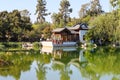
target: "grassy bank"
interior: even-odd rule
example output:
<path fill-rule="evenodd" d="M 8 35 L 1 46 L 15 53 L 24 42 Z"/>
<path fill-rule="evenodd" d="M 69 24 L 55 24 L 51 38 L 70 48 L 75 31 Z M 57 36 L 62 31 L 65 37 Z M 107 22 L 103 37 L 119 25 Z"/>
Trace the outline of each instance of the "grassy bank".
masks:
<path fill-rule="evenodd" d="M 23 43 L 30 43 L 28 42 L 0 42 L 0 50 L 19 50 L 23 49 L 22 46 Z M 33 43 L 32 49 L 36 49 L 35 50 L 37 49 L 38 51 L 39 47 L 39 42 L 33 42 L 32 45 Z"/>

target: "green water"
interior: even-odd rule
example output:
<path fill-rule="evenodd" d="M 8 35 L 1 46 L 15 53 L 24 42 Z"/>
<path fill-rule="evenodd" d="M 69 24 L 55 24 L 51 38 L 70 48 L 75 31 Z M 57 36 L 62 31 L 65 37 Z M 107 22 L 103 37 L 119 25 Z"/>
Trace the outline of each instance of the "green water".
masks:
<path fill-rule="evenodd" d="M 85 50 L 72 47 L 73 48 L 53 48 L 55 49 L 49 48 L 43 48 L 39 50 L 32 50 L 34 49 L 28 50 L 15 50 L 1 51 L 0 54 L 0 60 L 5 62 L 0 62 L 0 80 L 120 80 L 120 49 L 118 48 L 114 48 L 106 47 L 102 48 L 90 49 Z"/>

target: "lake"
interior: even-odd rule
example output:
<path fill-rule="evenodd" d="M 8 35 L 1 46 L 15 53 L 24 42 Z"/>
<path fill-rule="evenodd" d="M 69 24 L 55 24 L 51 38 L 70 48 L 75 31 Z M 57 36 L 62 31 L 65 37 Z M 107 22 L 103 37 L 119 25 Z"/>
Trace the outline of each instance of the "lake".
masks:
<path fill-rule="evenodd" d="M 101 47 L 94 49 L 89 48 L 87 49 L 81 49 L 74 47 L 58 47 L 52 48 L 48 47 L 44 47 L 39 50 L 32 50 L 34 49 L 29 50 L 25 50 L 21 49 L 22 50 L 16 50 L 0 51 L 0 80 L 120 80 L 120 50 L 119 48 L 107 47 Z"/>

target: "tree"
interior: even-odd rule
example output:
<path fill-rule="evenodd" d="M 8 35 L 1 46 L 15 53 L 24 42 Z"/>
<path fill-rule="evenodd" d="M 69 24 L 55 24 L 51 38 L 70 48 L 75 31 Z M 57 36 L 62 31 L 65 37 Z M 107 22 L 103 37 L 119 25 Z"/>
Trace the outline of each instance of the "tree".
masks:
<path fill-rule="evenodd" d="M 120 34 L 119 36 L 120 32 L 120 0 L 110 0 L 110 2 L 112 6 L 114 11 L 113 11 L 115 16 L 118 18 L 116 20 L 118 21 L 118 25 L 116 26 L 118 26 L 116 30 L 116 34 L 115 32 L 117 41 L 120 41 Z"/>
<path fill-rule="evenodd" d="M 88 3 L 82 5 L 80 10 L 79 13 L 80 18 L 82 18 L 86 16 L 87 14 L 88 16 L 87 12 L 89 9 L 90 4 Z"/>
<path fill-rule="evenodd" d="M 53 13 L 51 17 L 54 25 L 56 29 L 58 27 L 63 27 L 64 25 L 63 15 L 60 13 Z"/>
<path fill-rule="evenodd" d="M 34 40 L 39 41 L 41 37 L 42 38 L 45 39 L 50 38 L 52 30 L 51 24 L 47 22 L 42 23 L 44 24 L 36 23 L 32 25 L 33 29 L 32 31 L 28 32 L 28 34 L 27 34 L 32 41 L 34 38 Z"/>
<path fill-rule="evenodd" d="M 7 11 L 0 12 L 0 37 L 2 42 L 2 40 L 5 41 L 10 41 L 8 40 L 15 41 L 21 41 L 23 35 L 25 35 L 26 31 L 28 31 L 32 30 L 30 19 L 30 17 L 25 15 L 24 16 L 22 15 L 21 14 L 22 11 L 14 10 L 13 11 L 8 13 Z"/>
<path fill-rule="evenodd" d="M 72 8 L 68 8 L 71 6 L 70 5 L 69 1 L 65 0 L 62 0 L 60 3 L 60 10 L 59 8 L 61 15 L 62 13 L 62 19 L 64 20 L 64 24 L 65 26 L 67 22 L 68 23 L 70 20 L 70 16 L 68 15 L 72 12 Z"/>
<path fill-rule="evenodd" d="M 51 13 L 46 13 L 47 9 L 46 8 L 46 4 L 47 4 L 45 0 L 37 0 L 38 4 L 36 6 L 36 13 L 34 14 L 37 14 L 37 22 L 41 23 L 45 22 L 45 17 L 43 16 L 46 16 L 50 14 Z"/>
<path fill-rule="evenodd" d="M 97 15 L 102 13 L 103 11 L 101 6 L 99 0 L 92 0 L 91 2 L 91 6 L 89 14 L 92 15 Z"/>
<path fill-rule="evenodd" d="M 116 35 L 116 31 L 118 27 L 118 20 L 116 20 L 116 17 L 112 14 L 108 13 L 110 14 L 105 14 L 97 17 L 91 22 L 90 26 L 93 26 L 89 31 L 87 34 L 88 38 L 93 40 L 97 43 L 100 41 L 98 40 L 102 40 L 103 45 L 104 44 L 115 43 L 113 42 L 117 41 L 118 36 Z"/>
<path fill-rule="evenodd" d="M 9 27 L 10 21 L 8 17 L 9 16 L 7 11 L 2 11 L 4 12 L 0 12 L 0 36 L 1 40 L 5 41 L 8 37 L 9 40 L 10 36 L 9 33 L 8 33 L 10 29 L 9 30 L 10 25 Z"/>
<path fill-rule="evenodd" d="M 58 13 L 53 13 L 51 17 L 55 28 L 57 27 L 61 27 L 65 26 L 71 21 L 70 14 L 72 12 L 72 8 L 68 8 L 70 7 L 70 5 L 69 1 L 65 0 L 63 0 L 60 2 L 60 6 L 59 11 Z"/>
<path fill-rule="evenodd" d="M 26 33 L 31 31 L 32 29 L 33 31 L 32 24 L 30 18 L 30 14 L 28 10 L 22 10 L 21 12 L 20 10 L 21 18 L 21 27 L 22 29 L 19 35 L 18 34 L 19 38 L 20 38 L 21 35 L 22 39 L 24 37 L 28 34 Z M 19 40 L 20 40 L 20 39 L 19 39 Z"/>
<path fill-rule="evenodd" d="M 79 14 L 80 18 L 81 18 L 85 17 L 89 15 L 92 16 L 96 16 L 104 12 L 102 9 L 101 5 L 100 4 L 99 0 L 93 0 L 89 3 L 83 4 L 79 12 Z"/>
<path fill-rule="evenodd" d="M 120 8 L 120 0 L 110 0 L 110 2 L 114 9 L 115 8 Z"/>

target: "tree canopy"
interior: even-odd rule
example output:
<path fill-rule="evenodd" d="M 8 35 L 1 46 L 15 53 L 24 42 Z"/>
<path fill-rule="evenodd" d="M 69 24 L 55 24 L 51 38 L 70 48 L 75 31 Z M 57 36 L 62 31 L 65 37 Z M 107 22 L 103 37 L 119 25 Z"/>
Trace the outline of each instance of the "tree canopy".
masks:
<path fill-rule="evenodd" d="M 47 9 L 46 8 L 46 3 L 47 5 L 46 0 L 37 0 L 36 11 L 36 13 L 35 13 L 37 16 L 37 22 L 41 23 L 45 22 L 45 17 L 43 16 L 46 16 L 51 13 L 46 13 Z"/>
<path fill-rule="evenodd" d="M 63 0 L 60 2 L 60 6 L 59 11 L 58 13 L 53 13 L 51 17 L 53 22 L 55 25 L 55 26 L 62 27 L 66 26 L 67 23 L 71 21 L 70 14 L 71 12 L 72 14 L 72 8 L 68 8 L 70 7 L 70 4 L 68 0 Z"/>
<path fill-rule="evenodd" d="M 6 11 L 0 12 L 0 37 L 1 41 L 5 41 L 9 40 L 16 41 L 20 41 L 22 38 L 24 34 L 25 36 L 25 32 L 28 31 L 32 30 L 31 24 L 32 26 L 32 24 L 30 20 L 30 17 L 25 15 L 24 16 L 20 14 L 24 12 L 25 13 L 24 11 L 13 10 L 12 12 L 8 12 Z M 26 10 L 28 13 L 26 13 L 26 14 L 30 13 Z"/>

